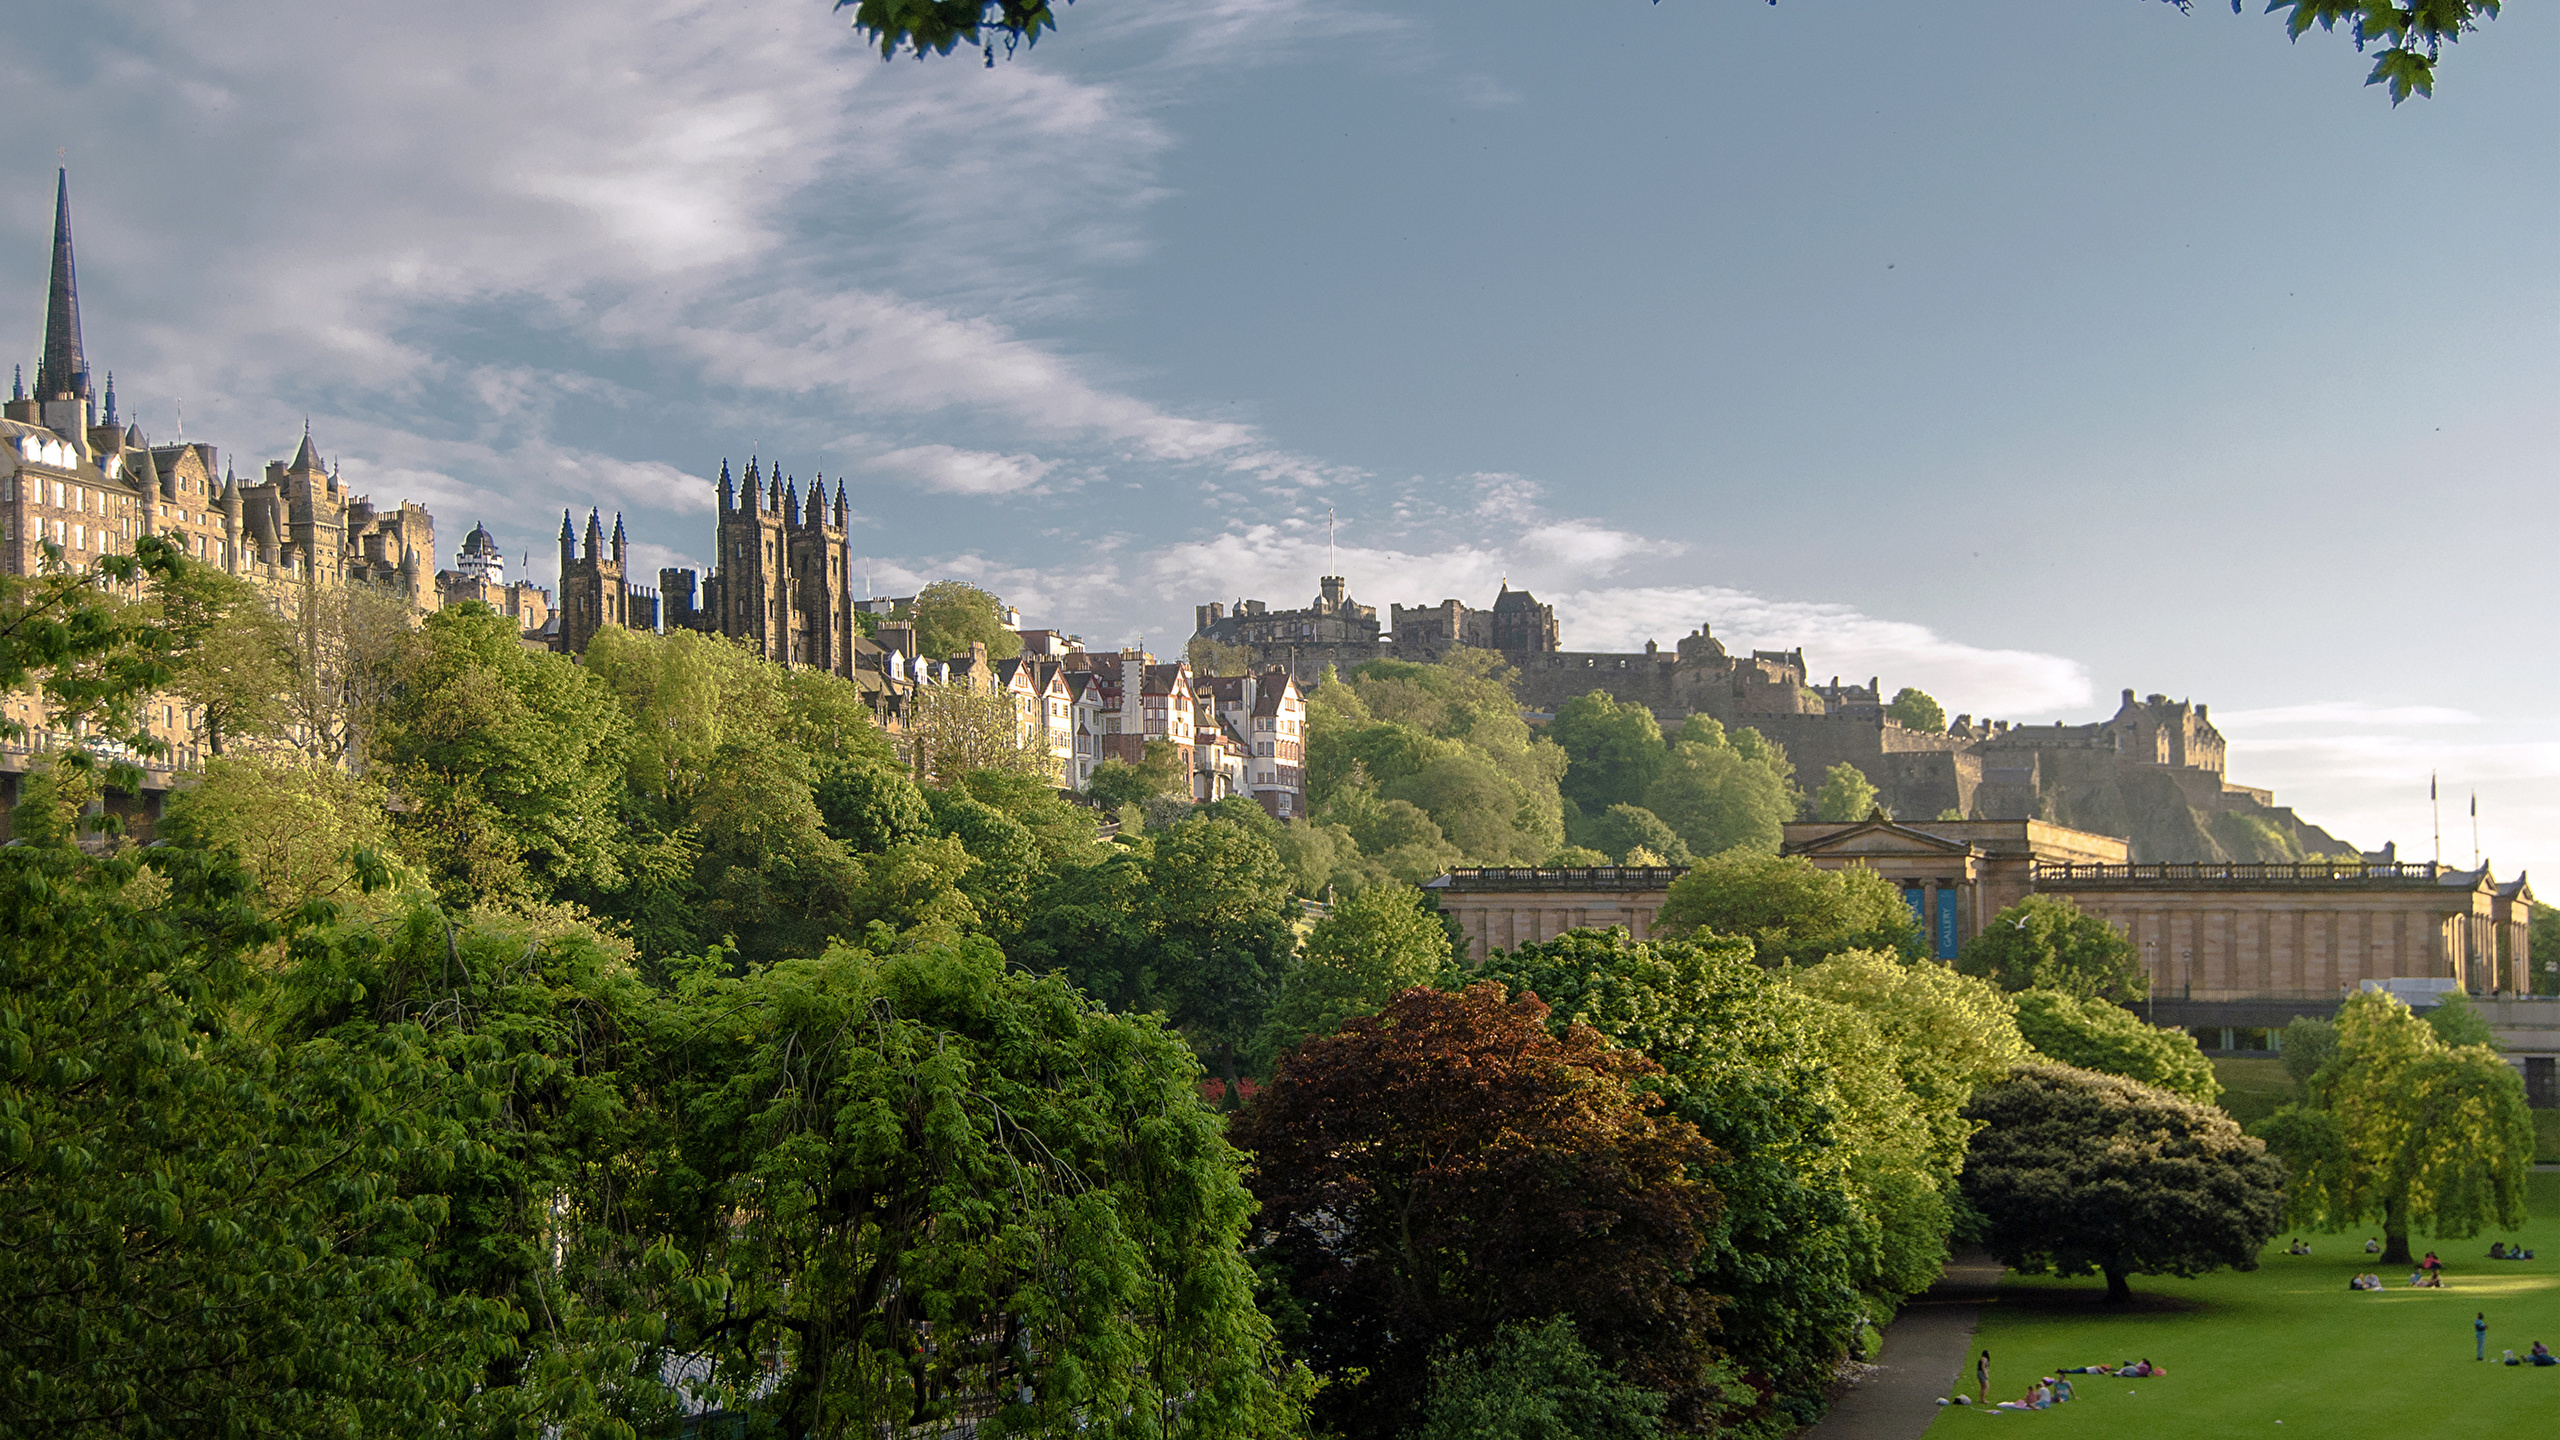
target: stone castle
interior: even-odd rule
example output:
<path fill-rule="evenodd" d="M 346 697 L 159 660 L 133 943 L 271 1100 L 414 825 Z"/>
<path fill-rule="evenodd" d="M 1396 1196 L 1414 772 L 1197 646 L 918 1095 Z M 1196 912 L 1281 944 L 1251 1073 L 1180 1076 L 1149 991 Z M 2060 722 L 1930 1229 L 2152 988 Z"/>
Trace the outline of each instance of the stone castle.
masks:
<path fill-rule="evenodd" d="M 1391 607 L 1384 627 L 1374 607 L 1353 601 L 1342 576 L 1326 576 L 1310 606 L 1276 611 L 1256 599 L 1197 606 L 1197 637 L 1250 649 L 1257 664 L 1285 666 L 1301 685 L 1313 686 L 1328 666 L 1343 670 L 1375 658 L 1436 662 L 1460 647 L 1497 651 L 1517 672 L 1515 689 L 1531 712 L 1549 714 L 1577 695 L 1598 692 L 1648 708 L 1668 734 L 1695 713 L 1755 729 L 1784 748 L 1808 790 L 1835 764 L 1850 763 L 1869 778 L 1890 813 L 1916 819 L 2040 820 L 2127 839 L 2136 861 L 2279 860 L 2356 853 L 2355 847 L 2303 820 L 2265 791 L 2228 783 L 2224 742 L 2203 706 L 2125 690 L 2116 714 L 2092 725 L 2032 727 L 1958 716 L 1943 730 L 1914 730 L 1889 715 L 1882 686 L 1811 682 L 1802 650 L 1733 653 L 1703 624 L 1666 652 L 1650 641 L 1641 653 L 1564 651 L 1553 607 L 1503 583 L 1490 610 L 1457 602 Z"/>

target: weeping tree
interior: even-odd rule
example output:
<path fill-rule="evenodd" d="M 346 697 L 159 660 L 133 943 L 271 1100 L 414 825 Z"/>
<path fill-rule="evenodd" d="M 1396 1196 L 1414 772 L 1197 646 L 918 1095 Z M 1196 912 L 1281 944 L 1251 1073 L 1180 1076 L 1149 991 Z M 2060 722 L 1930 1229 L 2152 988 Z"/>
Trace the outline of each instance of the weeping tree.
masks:
<path fill-rule="evenodd" d="M 2380 1223 L 2386 1241 L 2383 1264 L 2410 1264 L 2412 1227 L 2446 1238 L 2470 1238 L 2489 1228 L 2512 1229 L 2525 1223 L 2525 1189 L 2534 1151 L 2534 1131 L 2520 1076 L 2485 1044 L 2449 1045 L 2437 1029 L 2386 992 L 2362 992 L 2344 1003 L 2335 1022 L 2335 1051 L 2308 1079 L 2306 1103 L 2284 1107 L 2254 1128 L 2294 1171 L 2290 1205 L 2293 1221 L 2304 1228 L 2334 1231 Z"/>

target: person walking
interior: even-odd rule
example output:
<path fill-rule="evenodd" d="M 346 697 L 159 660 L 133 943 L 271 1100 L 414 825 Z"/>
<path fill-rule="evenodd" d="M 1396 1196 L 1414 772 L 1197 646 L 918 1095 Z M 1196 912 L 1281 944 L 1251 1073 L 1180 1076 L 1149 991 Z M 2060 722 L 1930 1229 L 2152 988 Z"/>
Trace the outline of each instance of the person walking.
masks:
<path fill-rule="evenodd" d="M 1986 1349 L 1981 1352 L 1976 1367 L 1978 1398 L 1982 1403 L 1987 1403 L 1988 1385 L 1990 1366 L 1990 1352 Z"/>
<path fill-rule="evenodd" d="M 2485 1361 L 2485 1346 L 2488 1327 L 2485 1318 L 2485 1312 L 2476 1312 L 2474 1325 L 2475 1333 L 2475 1359 Z"/>

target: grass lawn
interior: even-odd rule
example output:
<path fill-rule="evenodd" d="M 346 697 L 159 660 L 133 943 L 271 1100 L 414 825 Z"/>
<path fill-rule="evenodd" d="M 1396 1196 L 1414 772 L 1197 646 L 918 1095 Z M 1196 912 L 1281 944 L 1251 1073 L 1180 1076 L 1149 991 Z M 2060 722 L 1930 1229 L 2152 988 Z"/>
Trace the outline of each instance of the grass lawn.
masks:
<path fill-rule="evenodd" d="M 2103 1304 L 2103 1281 L 2010 1277 L 1985 1311 L 1974 1348 L 1993 1352 L 1993 1400 L 2014 1398 L 2056 1367 L 2148 1358 L 2169 1372 L 2155 1379 L 2072 1376 L 2078 1399 L 2039 1413 L 1949 1407 L 1939 1413 L 1931 1436 L 2024 1430 L 2057 1437 L 2219 1437 L 2284 1433 L 2323 1437 L 2502 1436 L 2550 1433 L 2560 1422 L 2560 1369 L 2496 1364 L 2501 1349 L 2526 1353 L 2536 1338 L 2560 1352 L 2560 1172 L 2537 1172 L 2531 1178 L 2532 1220 L 2519 1235 L 2437 1243 L 2413 1236 L 2413 1250 L 2435 1249 L 2448 1263 L 2445 1290 L 2407 1290 L 2407 1271 L 2382 1276 L 2393 1288 L 2378 1293 L 2350 1292 L 2348 1277 L 2376 1266 L 2361 1253 L 2363 1235 L 2309 1235 L 2313 1256 L 2284 1256 L 2280 1237 L 2254 1273 L 2221 1272 L 2195 1280 L 2136 1276 L 2134 1305 L 2111 1314 Z M 2542 1258 L 2522 1263 L 2486 1259 L 2491 1238 L 2519 1239 Z M 2473 1312 L 2488 1314 L 2490 1363 L 2473 1361 Z"/>
<path fill-rule="evenodd" d="M 2280 1058 L 2214 1058 L 2209 1061 L 2224 1091 L 2219 1104 L 2244 1127 L 2274 1112 L 2278 1108 L 2299 1098 Z"/>

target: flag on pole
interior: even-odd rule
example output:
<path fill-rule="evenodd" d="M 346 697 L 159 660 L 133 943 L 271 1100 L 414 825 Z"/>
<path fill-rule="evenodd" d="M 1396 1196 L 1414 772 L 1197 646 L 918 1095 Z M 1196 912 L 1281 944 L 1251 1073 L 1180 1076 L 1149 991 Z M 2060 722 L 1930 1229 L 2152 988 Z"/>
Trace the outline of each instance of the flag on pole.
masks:
<path fill-rule="evenodd" d="M 2431 801 L 2438 799 L 2437 778 L 2435 772 L 2431 772 L 2430 781 L 2430 797 Z"/>

